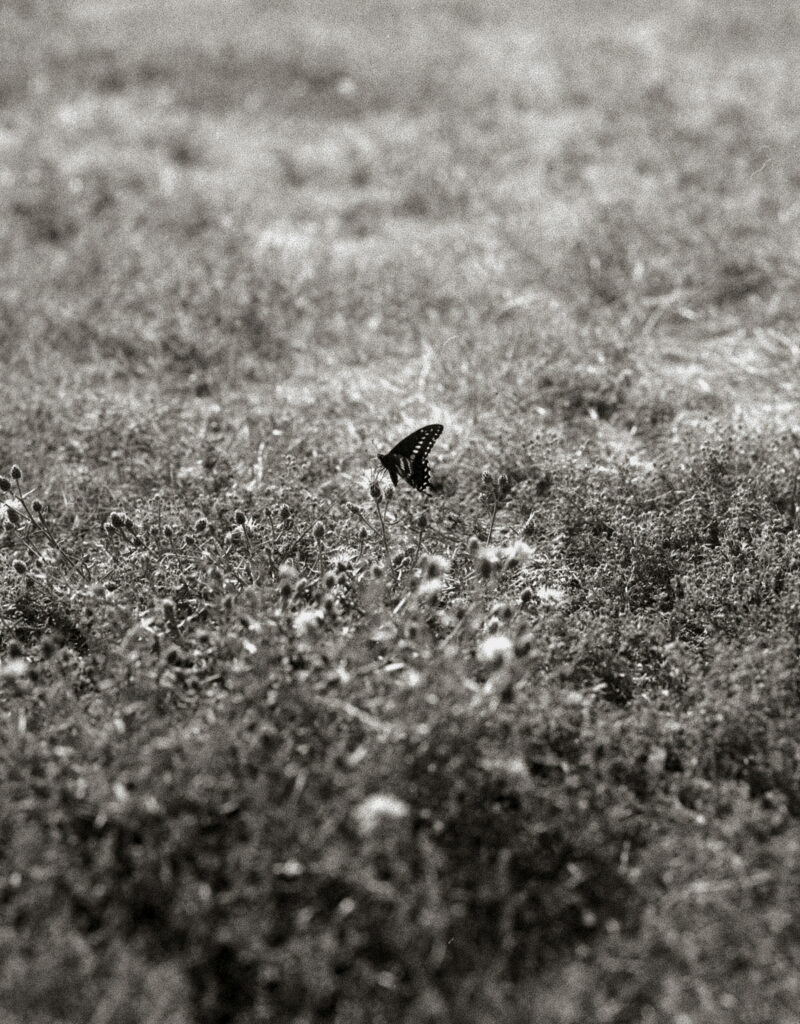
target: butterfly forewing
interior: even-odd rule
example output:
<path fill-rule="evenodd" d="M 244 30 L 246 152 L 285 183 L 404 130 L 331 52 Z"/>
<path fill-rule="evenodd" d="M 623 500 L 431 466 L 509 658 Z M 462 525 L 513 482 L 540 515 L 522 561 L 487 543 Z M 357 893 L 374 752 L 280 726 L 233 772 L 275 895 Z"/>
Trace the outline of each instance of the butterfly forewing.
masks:
<path fill-rule="evenodd" d="M 379 460 L 389 473 L 395 487 L 400 476 L 413 487 L 422 492 L 429 485 L 430 473 L 427 458 L 435 442 L 444 430 L 442 424 L 430 424 L 417 430 L 402 440 L 387 454 L 378 456 Z"/>

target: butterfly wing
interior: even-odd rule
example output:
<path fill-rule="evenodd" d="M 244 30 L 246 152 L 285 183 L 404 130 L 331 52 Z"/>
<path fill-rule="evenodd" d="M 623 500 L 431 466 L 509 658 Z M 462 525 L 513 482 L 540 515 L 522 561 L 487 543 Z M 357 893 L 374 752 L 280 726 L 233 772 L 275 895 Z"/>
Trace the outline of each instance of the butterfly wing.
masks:
<path fill-rule="evenodd" d="M 427 458 L 435 442 L 444 430 L 442 424 L 430 424 L 417 430 L 402 440 L 387 454 L 378 456 L 379 460 L 389 473 L 395 487 L 400 476 L 416 490 L 423 491 L 429 485 L 430 473 Z"/>

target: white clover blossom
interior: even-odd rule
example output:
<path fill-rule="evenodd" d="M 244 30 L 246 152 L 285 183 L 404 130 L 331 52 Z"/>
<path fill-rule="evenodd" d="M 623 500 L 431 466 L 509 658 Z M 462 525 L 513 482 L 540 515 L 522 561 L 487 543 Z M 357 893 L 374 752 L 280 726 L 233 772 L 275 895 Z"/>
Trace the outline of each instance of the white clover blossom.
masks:
<path fill-rule="evenodd" d="M 504 566 L 511 569 L 519 567 L 527 563 L 533 555 L 533 549 L 519 538 L 511 545 L 501 549 L 501 556 Z"/>
<path fill-rule="evenodd" d="M 317 608 L 308 608 L 299 610 L 294 618 L 294 629 L 298 636 L 305 636 L 316 630 L 323 617 L 323 613 L 321 609 Z"/>
<path fill-rule="evenodd" d="M 405 801 L 391 793 L 375 793 L 363 799 L 353 811 L 353 819 L 359 832 L 364 836 L 369 836 L 379 829 L 388 825 L 402 821 L 410 815 L 410 807 Z"/>
<path fill-rule="evenodd" d="M 440 577 L 422 580 L 417 588 L 417 595 L 421 598 L 431 600 L 439 595 L 442 589 L 443 583 Z"/>
<path fill-rule="evenodd" d="M 477 659 L 481 664 L 498 666 L 510 660 L 513 654 L 513 643 L 507 636 L 500 634 L 495 634 L 483 640 L 477 650 Z"/>

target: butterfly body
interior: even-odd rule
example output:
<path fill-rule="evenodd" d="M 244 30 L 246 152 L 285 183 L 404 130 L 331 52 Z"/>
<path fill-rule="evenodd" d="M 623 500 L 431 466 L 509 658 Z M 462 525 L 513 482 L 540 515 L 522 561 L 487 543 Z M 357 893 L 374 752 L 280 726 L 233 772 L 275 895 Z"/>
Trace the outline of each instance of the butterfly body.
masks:
<path fill-rule="evenodd" d="M 430 474 L 427 458 L 435 442 L 444 430 L 442 424 L 430 424 L 417 430 L 404 439 L 386 454 L 378 455 L 378 459 L 390 475 L 393 485 L 397 487 L 398 479 L 402 478 L 411 486 L 420 491 L 424 491 L 429 484 Z"/>

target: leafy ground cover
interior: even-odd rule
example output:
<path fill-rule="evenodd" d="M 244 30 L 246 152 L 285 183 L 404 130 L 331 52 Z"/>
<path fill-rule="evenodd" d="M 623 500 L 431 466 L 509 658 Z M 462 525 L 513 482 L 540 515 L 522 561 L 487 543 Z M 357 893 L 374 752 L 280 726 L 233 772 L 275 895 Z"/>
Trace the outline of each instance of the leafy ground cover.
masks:
<path fill-rule="evenodd" d="M 0 500 L 0 1008 L 10 1024 L 249 1024 L 253 1022 L 788 1022 L 798 1019 L 800 804 L 798 413 L 798 13 L 793 4 L 647 4 L 375 3 L 54 3 L 20 0 L 0 10 Z M 419 424 L 443 422 L 425 498 L 378 475 L 375 457 Z"/>

